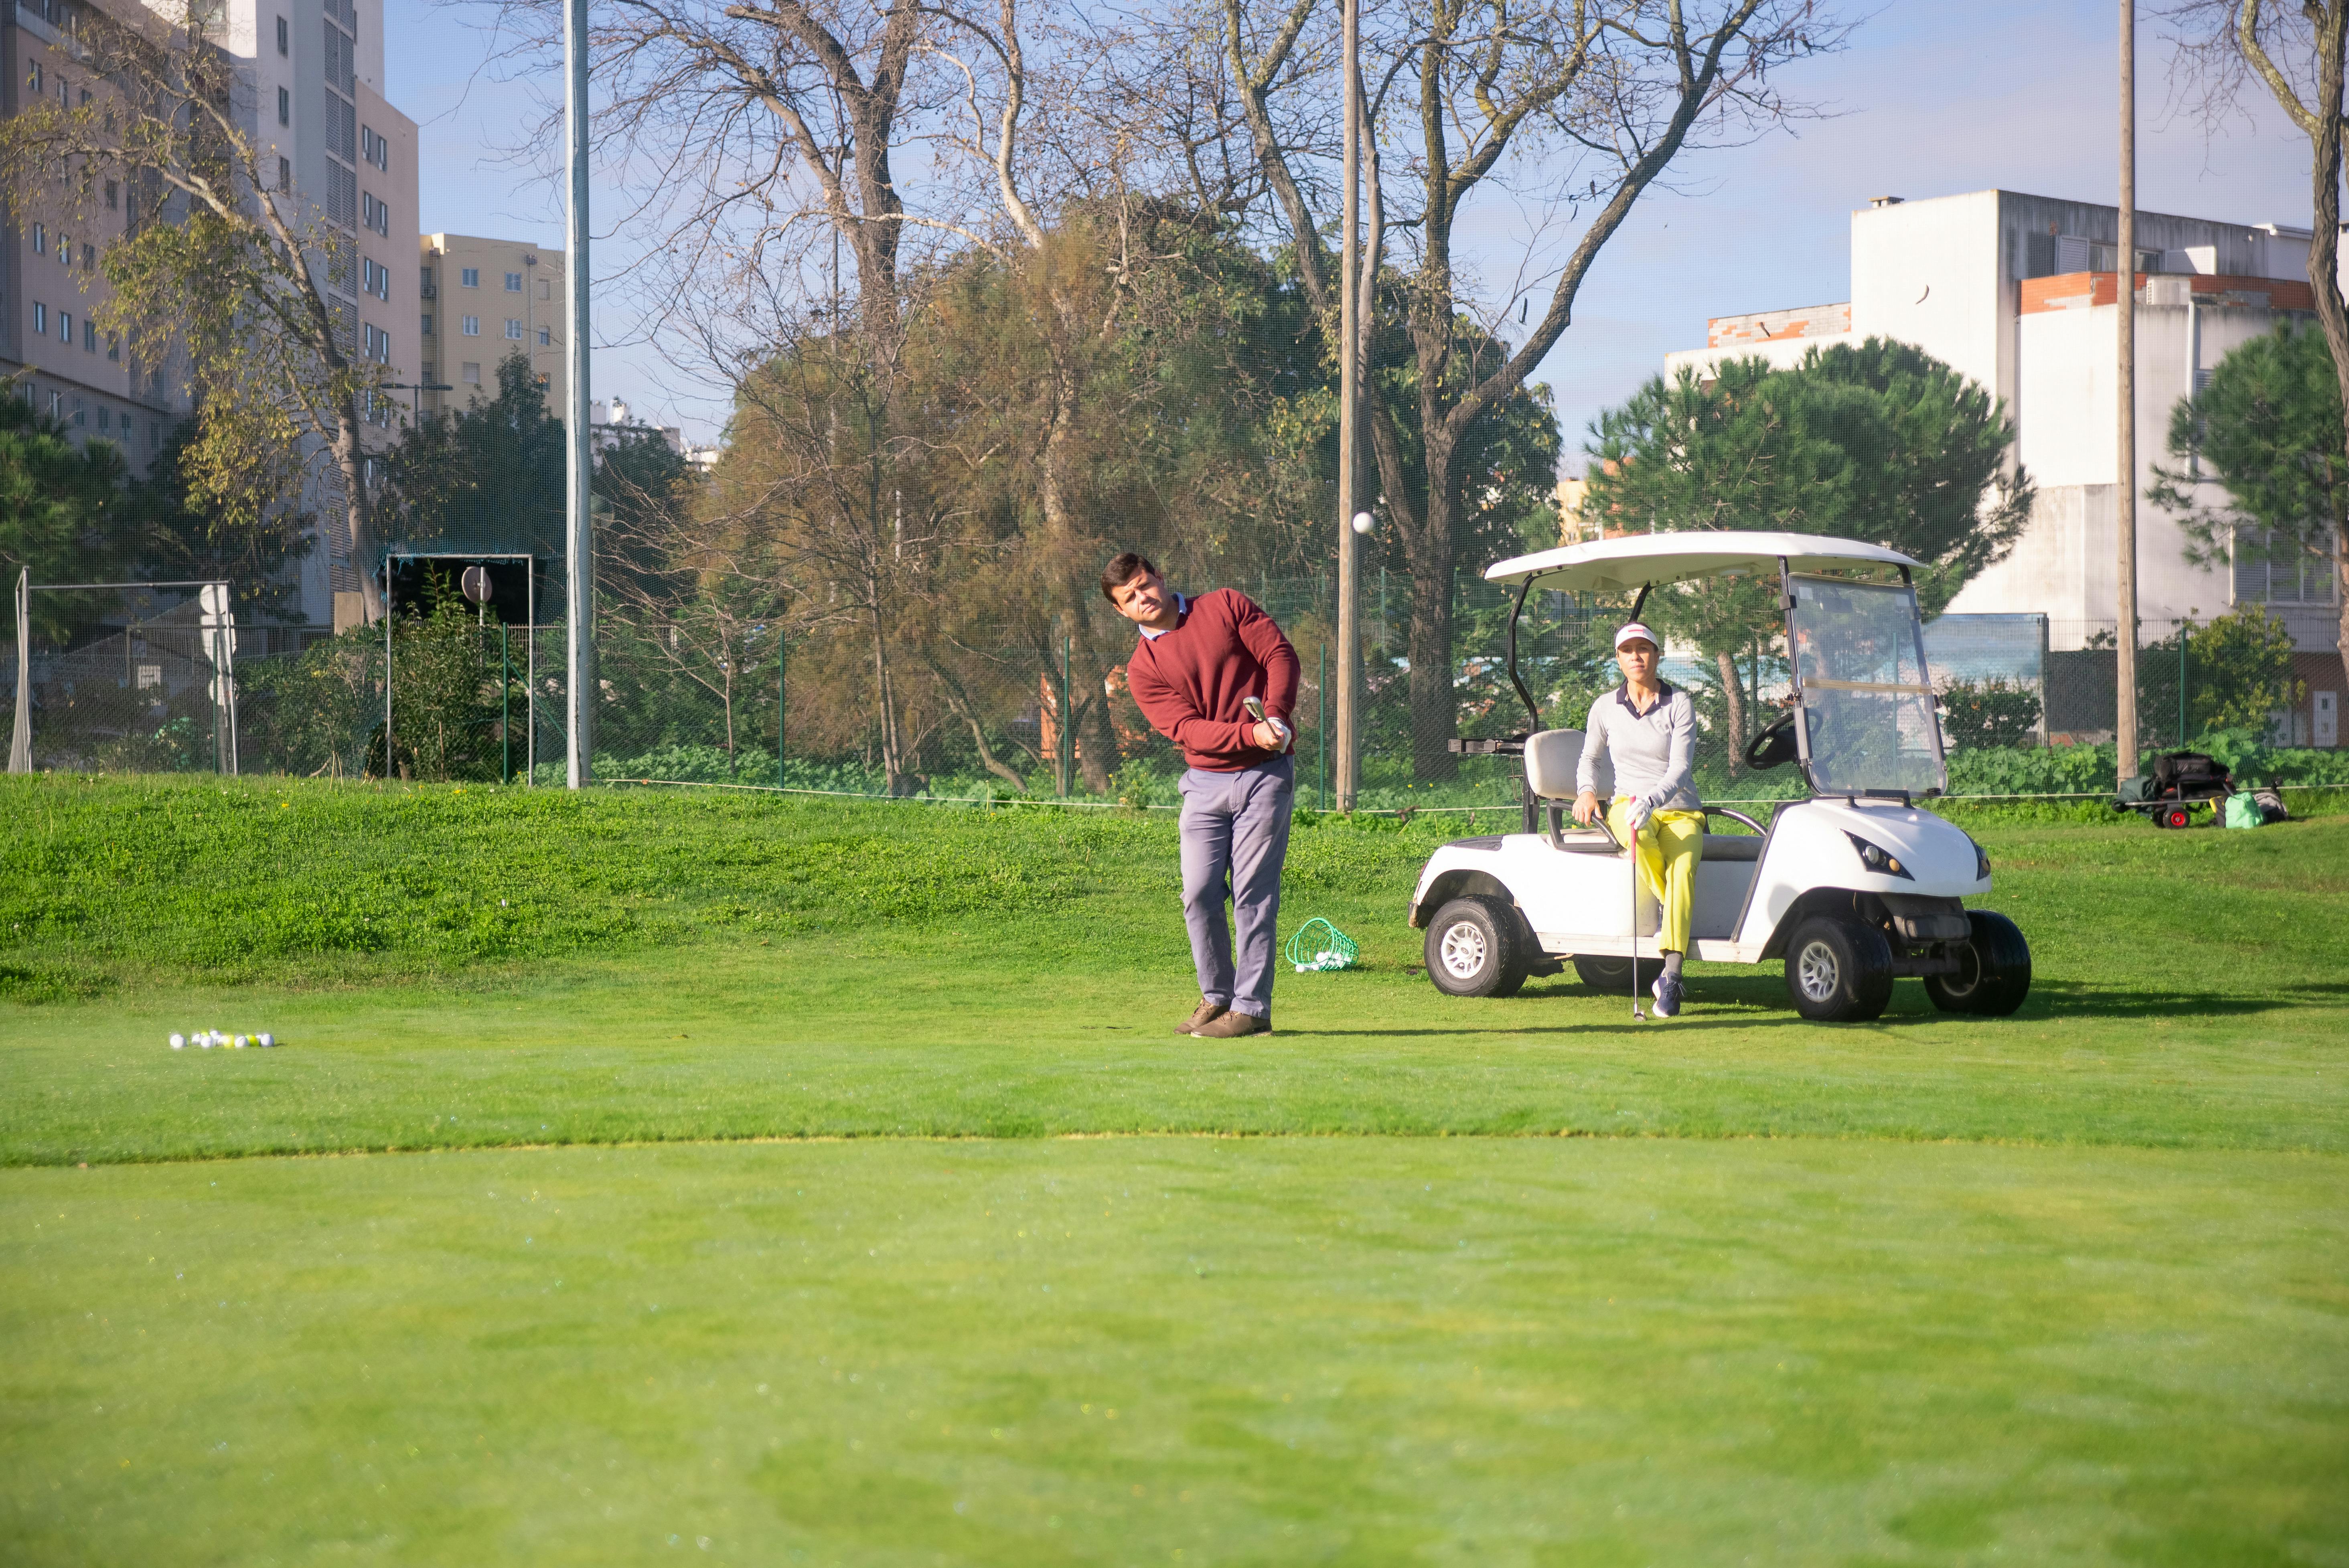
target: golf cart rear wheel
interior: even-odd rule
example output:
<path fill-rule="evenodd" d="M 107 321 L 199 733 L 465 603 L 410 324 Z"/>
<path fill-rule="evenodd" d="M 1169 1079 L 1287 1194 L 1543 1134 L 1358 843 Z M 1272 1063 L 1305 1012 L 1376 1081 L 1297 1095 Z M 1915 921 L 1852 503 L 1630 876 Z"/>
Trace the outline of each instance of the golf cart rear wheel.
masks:
<path fill-rule="evenodd" d="M 1785 985 L 1795 1007 L 1805 1018 L 1823 1022 L 1867 1022 L 1880 1016 L 1889 1001 L 1892 985 L 1892 955 L 1883 932 L 1844 915 L 1817 915 L 1802 922 L 1785 948 Z"/>
<path fill-rule="evenodd" d="M 1581 982 L 1601 995 L 1628 995 L 1632 992 L 1632 961 L 1630 957 L 1575 954 L 1572 962 Z M 1654 973 L 1661 973 L 1661 959 L 1653 959 L 1645 966 Z"/>
<path fill-rule="evenodd" d="M 1515 907 L 1489 895 L 1473 894 L 1454 899 L 1444 904 L 1428 928 L 1424 950 L 1428 976 L 1440 991 L 1458 996 L 1506 996 L 1519 990 L 1526 979 L 1533 954 Z"/>
<path fill-rule="evenodd" d="M 2013 921 L 1992 911 L 1969 911 L 1971 937 L 1959 950 L 1960 971 L 1951 975 L 1927 975 L 1924 985 L 1931 1000 L 1941 1011 L 2002 1017 L 2014 1013 L 2027 995 L 2032 977 L 2032 960 L 2025 938 Z"/>
<path fill-rule="evenodd" d="M 2163 825 L 2172 830 L 2187 829 L 2192 825 L 2191 807 L 2181 804 L 2167 808 L 2161 820 Z"/>

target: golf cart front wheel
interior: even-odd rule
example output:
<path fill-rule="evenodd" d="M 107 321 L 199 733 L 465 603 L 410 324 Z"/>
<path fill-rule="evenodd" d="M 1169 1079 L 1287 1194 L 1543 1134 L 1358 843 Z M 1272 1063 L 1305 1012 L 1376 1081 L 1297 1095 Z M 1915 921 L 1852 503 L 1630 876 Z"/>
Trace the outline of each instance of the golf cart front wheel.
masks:
<path fill-rule="evenodd" d="M 1805 921 L 1794 933 L 1785 951 L 1785 983 L 1795 1008 L 1805 1018 L 1821 1022 L 1861 1022 L 1879 1017 L 1889 999 L 1893 981 L 1891 950 L 1881 931 L 1844 915 L 1819 915 Z"/>
<path fill-rule="evenodd" d="M 2162 825 L 2174 830 L 2187 829 L 2192 825 L 2191 809 L 2184 805 L 2168 807 L 2159 820 Z"/>
<path fill-rule="evenodd" d="M 1931 1000 L 1941 1011 L 1992 1016 L 2007 1016 L 2018 1009 L 2028 993 L 2032 976 L 2032 960 L 2027 943 L 2013 922 L 1992 911 L 1969 911 L 1970 938 L 1959 950 L 1959 970 L 1955 975 L 1926 976 L 1924 985 Z"/>
<path fill-rule="evenodd" d="M 1515 909 L 1499 899 L 1474 893 L 1451 900 L 1443 906 L 1428 928 L 1424 950 L 1428 977 L 1440 991 L 1457 996 L 1506 996 L 1519 991 L 1527 976 L 1533 954 Z"/>

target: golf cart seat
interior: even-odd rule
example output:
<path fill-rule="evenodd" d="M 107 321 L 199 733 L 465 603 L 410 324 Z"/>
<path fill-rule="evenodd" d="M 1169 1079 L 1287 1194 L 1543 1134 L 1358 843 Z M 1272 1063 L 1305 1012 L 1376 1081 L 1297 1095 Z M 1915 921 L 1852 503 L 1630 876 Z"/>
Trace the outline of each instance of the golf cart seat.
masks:
<path fill-rule="evenodd" d="M 1557 820 L 1559 814 L 1553 802 L 1570 801 L 1577 794 L 1577 772 L 1586 735 L 1579 729 L 1555 729 L 1535 733 L 1525 743 L 1526 779 L 1548 818 L 1551 846 L 1566 852 L 1608 855 L 1624 852 L 1611 834 L 1599 828 L 1567 829 Z M 1703 841 L 1703 857 L 1709 861 L 1730 863 L 1758 861 L 1764 840 L 1759 836 L 1707 833 Z M 1603 758 L 1595 770 L 1597 792 L 1604 799 L 1611 794 L 1613 786 L 1611 763 Z"/>
<path fill-rule="evenodd" d="M 1557 802 L 1570 802 L 1577 795 L 1577 774 L 1586 735 L 1581 729 L 1564 728 L 1541 731 L 1528 737 L 1523 752 L 1527 786 L 1544 809 L 1551 846 L 1566 852 L 1612 855 L 1623 852 L 1611 834 L 1600 828 L 1563 828 Z M 1612 792 L 1612 763 L 1602 758 L 1597 770 L 1597 789 L 1603 799 Z"/>

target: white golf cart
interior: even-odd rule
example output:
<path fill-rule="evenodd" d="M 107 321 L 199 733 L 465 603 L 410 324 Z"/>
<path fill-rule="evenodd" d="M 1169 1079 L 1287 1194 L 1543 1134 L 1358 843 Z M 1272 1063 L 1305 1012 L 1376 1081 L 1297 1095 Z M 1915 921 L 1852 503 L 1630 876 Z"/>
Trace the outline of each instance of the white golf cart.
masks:
<path fill-rule="evenodd" d="M 1454 995 L 1504 996 L 1570 960 L 1585 985 L 1635 999 L 1660 971 L 1660 905 L 1638 885 L 1628 851 L 1603 824 L 1577 830 L 1565 816 L 1574 796 L 1583 731 L 1539 728 L 1539 710 L 1516 670 L 1516 624 L 1531 590 L 1636 594 L 1634 620 L 1653 587 L 1733 574 L 1758 574 L 1779 584 L 1792 690 L 1785 710 L 1750 740 L 1745 758 L 1757 769 L 1799 761 L 1811 798 L 1779 806 L 1766 829 L 1741 812 L 1706 806 L 1707 816 L 1740 823 L 1749 833 L 1707 832 L 1695 885 L 1691 959 L 1746 965 L 1784 959 L 1787 989 L 1797 1012 L 1816 1021 L 1867 1021 L 1883 1012 L 1896 976 L 1921 975 L 1933 1003 L 1945 1011 L 2004 1016 L 2021 1005 L 2031 983 L 2030 950 L 2013 922 L 1960 902 L 1991 889 L 1989 860 L 1966 832 L 1912 803 L 1946 789 L 1946 769 L 1908 556 L 1861 542 L 1793 534 L 1718 531 L 1621 537 L 1538 552 L 1493 564 L 1486 580 L 1519 584 L 1509 635 L 1508 675 L 1537 728 L 1510 739 L 1454 741 L 1454 750 L 1525 758 L 1524 832 L 1454 841 L 1429 858 L 1410 907 L 1411 924 L 1424 929 L 1427 974 L 1437 988 Z"/>

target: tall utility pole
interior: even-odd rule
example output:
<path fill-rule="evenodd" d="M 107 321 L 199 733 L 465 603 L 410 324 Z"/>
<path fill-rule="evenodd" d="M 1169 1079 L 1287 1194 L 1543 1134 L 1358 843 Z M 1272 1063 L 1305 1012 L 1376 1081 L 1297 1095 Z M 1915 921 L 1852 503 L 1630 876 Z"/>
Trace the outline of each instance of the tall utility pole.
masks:
<path fill-rule="evenodd" d="M 1356 279 L 1359 234 L 1360 138 L 1359 0 L 1342 0 L 1344 67 L 1343 182 L 1345 191 L 1340 272 L 1341 362 L 1338 542 L 1337 805 L 1340 811 L 1353 810 L 1359 781 L 1357 698 L 1360 686 L 1359 551 L 1354 525 L 1358 461 L 1356 447 L 1360 338 Z"/>
<path fill-rule="evenodd" d="M 567 671 L 567 786 L 575 789 L 592 780 L 594 663 L 594 588 L 590 502 L 593 469 L 589 407 L 589 241 L 588 220 L 589 138 L 587 0 L 564 0 L 566 32 L 566 170 L 568 183 L 565 278 L 569 328 L 565 349 L 568 450 L 566 469 Z"/>
<path fill-rule="evenodd" d="M 2136 430 L 2135 426 L 2135 284 L 2136 253 L 2135 169 L 2134 0 L 2120 0 L 2119 65 L 2120 68 L 2119 217 L 2117 270 L 2117 379 L 2116 504 L 2117 568 L 2116 749 L 2119 778 L 2138 774 Z"/>

